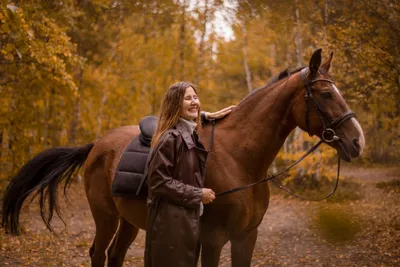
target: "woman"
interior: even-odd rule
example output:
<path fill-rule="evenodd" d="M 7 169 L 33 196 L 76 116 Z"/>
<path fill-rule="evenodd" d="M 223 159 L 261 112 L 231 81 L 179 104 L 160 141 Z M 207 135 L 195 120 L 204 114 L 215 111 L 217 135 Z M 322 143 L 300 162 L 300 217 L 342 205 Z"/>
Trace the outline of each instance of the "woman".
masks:
<path fill-rule="evenodd" d="M 145 266 L 180 266 L 185 267 L 196 266 L 200 249 L 199 240 L 199 219 L 202 213 L 203 204 L 211 203 L 215 198 L 215 194 L 211 189 L 203 188 L 205 167 L 207 154 L 195 131 L 196 126 L 200 119 L 200 102 L 198 98 L 196 89 L 191 83 L 181 82 L 171 86 L 167 92 L 162 105 L 157 130 L 154 136 L 152 145 L 153 149 L 148 168 L 149 198 L 149 213 L 147 224 L 145 258 Z"/>

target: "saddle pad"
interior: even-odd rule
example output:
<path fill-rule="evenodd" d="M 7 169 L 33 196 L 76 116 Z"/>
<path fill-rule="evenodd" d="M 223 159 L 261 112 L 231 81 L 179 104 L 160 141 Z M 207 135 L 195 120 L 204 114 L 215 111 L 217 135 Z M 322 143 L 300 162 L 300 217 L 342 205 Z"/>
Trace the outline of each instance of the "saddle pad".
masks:
<path fill-rule="evenodd" d="M 131 199 L 146 199 L 148 192 L 147 182 L 144 182 L 142 187 L 138 195 L 136 195 L 137 190 L 139 187 L 142 179 L 144 175 L 145 167 L 150 149 L 150 147 L 143 145 L 140 141 L 139 136 L 136 136 L 131 142 L 123 153 L 121 159 L 117 168 L 115 176 L 112 185 L 112 195 L 114 196 Z"/>

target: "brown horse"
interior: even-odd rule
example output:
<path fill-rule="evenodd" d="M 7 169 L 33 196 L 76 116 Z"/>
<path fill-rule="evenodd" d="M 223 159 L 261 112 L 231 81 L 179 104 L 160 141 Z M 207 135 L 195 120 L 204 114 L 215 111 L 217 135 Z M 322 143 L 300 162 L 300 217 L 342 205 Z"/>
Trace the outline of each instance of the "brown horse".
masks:
<path fill-rule="evenodd" d="M 341 158 L 348 161 L 360 155 L 365 143 L 361 128 L 328 74 L 333 55 L 321 66 L 321 50 L 317 50 L 311 58 L 309 67 L 291 72 L 284 71 L 276 80 L 253 92 L 243 99 L 231 114 L 217 123 L 213 143 L 207 164 L 206 187 L 211 188 L 217 193 L 254 182 L 262 178 L 289 134 L 297 126 L 311 134 L 325 139 L 326 143 L 337 150 Z M 96 232 L 90 254 L 93 266 L 104 266 L 107 248 L 112 240 L 107 252 L 108 266 L 121 266 L 127 250 L 136 237 L 139 229 L 145 229 L 147 209 L 145 201 L 124 199 L 111 196 L 111 183 L 122 153 L 133 137 L 139 134 L 139 126 L 127 126 L 111 131 L 95 143 L 76 148 L 57 148 L 44 151 L 27 163 L 11 181 L 6 191 L 3 201 L 3 225 L 13 233 L 18 233 L 19 215 L 21 207 L 26 197 L 37 189 L 40 196 L 41 217 L 49 228 L 54 208 L 58 213 L 57 196 L 57 185 L 64 179 L 67 188 L 81 164 L 85 163 L 84 182 L 87 196 L 96 226 Z M 212 267 L 218 265 L 221 249 L 229 240 L 231 243 L 232 266 L 250 266 L 253 251 L 257 237 L 257 229 L 268 207 L 269 201 L 269 188 L 267 182 L 251 188 L 217 198 L 212 204 L 207 205 L 201 218 L 202 266 Z M 198 130 L 202 139 L 208 141 L 212 126 L 207 125 Z"/>

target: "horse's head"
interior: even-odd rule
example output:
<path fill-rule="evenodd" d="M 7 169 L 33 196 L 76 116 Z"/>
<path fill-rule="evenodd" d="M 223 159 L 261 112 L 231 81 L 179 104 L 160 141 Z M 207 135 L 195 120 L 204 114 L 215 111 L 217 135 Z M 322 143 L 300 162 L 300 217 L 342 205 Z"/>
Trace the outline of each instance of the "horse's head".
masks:
<path fill-rule="evenodd" d="M 293 115 L 298 126 L 311 135 L 317 135 L 329 145 L 338 151 L 340 158 L 350 162 L 352 158 L 360 156 L 365 145 L 364 135 L 360 125 L 355 118 L 355 114 L 349 109 L 341 94 L 328 73 L 332 61 L 333 53 L 321 66 L 321 49 L 315 51 L 311 58 L 309 67 L 300 71 L 300 75 L 304 85 L 296 96 L 293 108 Z"/>

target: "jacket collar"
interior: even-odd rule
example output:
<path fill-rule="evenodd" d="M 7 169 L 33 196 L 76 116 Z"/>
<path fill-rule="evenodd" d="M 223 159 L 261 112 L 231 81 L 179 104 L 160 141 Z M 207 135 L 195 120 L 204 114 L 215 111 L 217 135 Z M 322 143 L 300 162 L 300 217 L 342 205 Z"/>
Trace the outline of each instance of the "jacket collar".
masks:
<path fill-rule="evenodd" d="M 195 121 L 188 120 L 181 118 L 179 118 L 178 122 L 183 126 L 186 128 L 189 133 L 189 134 L 193 134 L 193 133 L 196 128 L 197 124 Z"/>
<path fill-rule="evenodd" d="M 191 135 L 188 131 L 186 127 L 181 124 L 182 123 L 178 121 L 178 122 L 175 127 L 177 127 L 176 128 L 182 136 L 182 137 L 185 142 L 188 149 L 191 149 L 196 146 L 195 145 L 194 141 Z"/>

